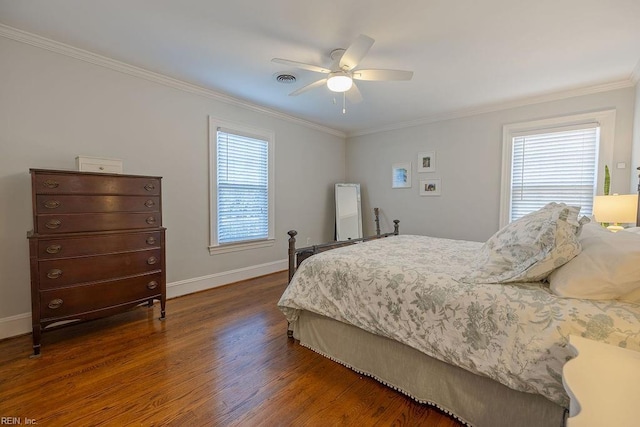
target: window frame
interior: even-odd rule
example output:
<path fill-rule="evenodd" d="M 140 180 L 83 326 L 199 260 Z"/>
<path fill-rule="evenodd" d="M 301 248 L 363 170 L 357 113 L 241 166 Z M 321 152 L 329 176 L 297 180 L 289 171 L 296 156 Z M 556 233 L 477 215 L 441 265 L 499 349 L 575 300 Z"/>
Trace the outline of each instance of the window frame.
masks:
<path fill-rule="evenodd" d="M 274 246 L 275 239 L 275 133 L 270 130 L 259 128 L 236 122 L 229 121 L 209 116 L 209 168 L 210 172 L 209 183 L 209 198 L 210 202 L 209 213 L 210 242 L 208 247 L 210 255 Z M 268 163 L 268 238 L 227 243 L 218 242 L 217 205 L 217 132 L 220 127 L 227 132 L 267 141 Z"/>
<path fill-rule="evenodd" d="M 549 133 L 561 128 L 590 124 L 598 124 L 600 128 L 600 138 L 597 157 L 596 184 L 593 195 L 601 194 L 604 180 L 604 165 L 612 165 L 615 134 L 616 109 L 607 110 L 557 117 L 539 120 L 508 124 L 503 126 L 502 160 L 499 227 L 501 228 L 509 224 L 511 215 L 511 183 L 513 144 L 513 138 L 524 133 Z"/>

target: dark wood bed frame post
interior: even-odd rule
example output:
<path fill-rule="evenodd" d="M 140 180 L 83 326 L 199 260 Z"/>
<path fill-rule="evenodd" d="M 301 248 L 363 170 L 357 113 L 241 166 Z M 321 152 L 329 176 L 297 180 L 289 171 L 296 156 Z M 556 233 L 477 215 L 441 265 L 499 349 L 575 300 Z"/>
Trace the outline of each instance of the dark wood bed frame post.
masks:
<path fill-rule="evenodd" d="M 288 270 L 289 274 L 288 281 L 290 282 L 292 278 L 295 271 L 296 248 L 295 249 L 296 241 L 295 236 L 297 235 L 297 231 L 291 230 L 286 233 L 290 236 L 289 240 L 288 259 L 289 263 Z"/>

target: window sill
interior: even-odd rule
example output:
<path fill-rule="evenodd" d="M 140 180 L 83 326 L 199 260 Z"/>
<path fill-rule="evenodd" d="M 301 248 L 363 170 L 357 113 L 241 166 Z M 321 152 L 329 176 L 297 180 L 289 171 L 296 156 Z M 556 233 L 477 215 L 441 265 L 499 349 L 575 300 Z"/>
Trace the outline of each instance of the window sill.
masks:
<path fill-rule="evenodd" d="M 209 251 L 210 255 L 220 254 L 260 248 L 273 246 L 275 242 L 275 239 L 267 239 L 265 240 L 255 241 L 238 243 L 228 244 L 213 246 L 209 246 Z"/>

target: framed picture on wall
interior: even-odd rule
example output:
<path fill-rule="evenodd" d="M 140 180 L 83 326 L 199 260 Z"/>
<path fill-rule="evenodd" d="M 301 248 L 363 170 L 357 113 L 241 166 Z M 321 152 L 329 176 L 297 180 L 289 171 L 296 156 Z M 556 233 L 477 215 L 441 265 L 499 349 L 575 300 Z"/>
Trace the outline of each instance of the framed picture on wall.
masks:
<path fill-rule="evenodd" d="M 429 151 L 427 152 L 422 152 L 418 153 L 418 167 L 417 171 L 420 173 L 427 172 L 436 172 L 436 151 Z"/>
<path fill-rule="evenodd" d="M 420 196 L 441 196 L 441 179 L 425 179 L 420 181 Z"/>
<path fill-rule="evenodd" d="M 394 163 L 392 166 L 392 188 L 410 188 L 412 180 L 411 177 L 411 162 L 404 162 L 400 163 Z"/>

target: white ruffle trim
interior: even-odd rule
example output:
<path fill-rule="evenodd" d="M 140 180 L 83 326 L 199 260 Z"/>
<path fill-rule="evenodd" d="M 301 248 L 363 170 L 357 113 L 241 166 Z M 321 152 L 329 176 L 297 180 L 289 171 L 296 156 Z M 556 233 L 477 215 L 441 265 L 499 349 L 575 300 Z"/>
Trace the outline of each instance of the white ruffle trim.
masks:
<path fill-rule="evenodd" d="M 313 351 L 354 371 L 359 374 L 372 378 L 386 386 L 395 390 L 409 397 L 419 403 L 429 405 L 434 407 L 454 418 L 469 427 L 474 427 L 469 422 L 459 417 L 458 415 L 434 402 L 420 399 L 414 396 L 405 390 L 387 382 L 372 374 L 359 370 L 348 364 L 308 345 L 300 342 L 300 345 Z"/>

